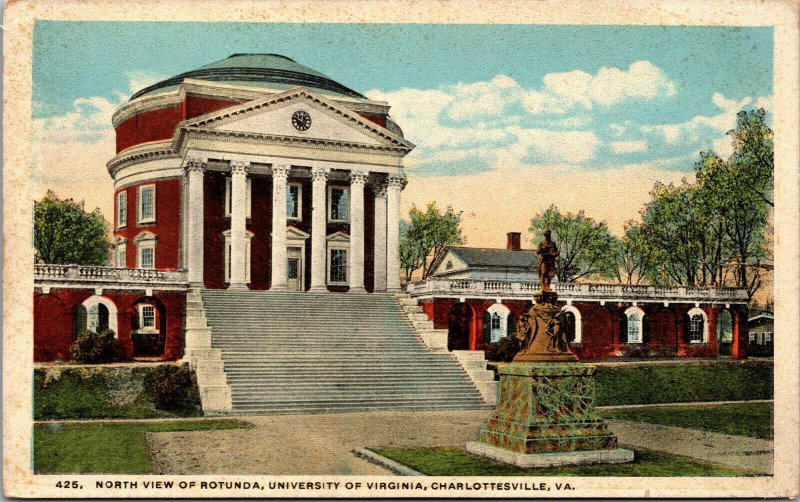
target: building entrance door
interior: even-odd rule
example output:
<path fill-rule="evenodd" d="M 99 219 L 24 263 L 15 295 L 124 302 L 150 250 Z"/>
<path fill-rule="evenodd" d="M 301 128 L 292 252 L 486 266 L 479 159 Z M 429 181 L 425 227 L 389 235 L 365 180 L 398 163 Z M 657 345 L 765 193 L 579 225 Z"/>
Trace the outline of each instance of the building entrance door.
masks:
<path fill-rule="evenodd" d="M 303 279 L 304 275 L 303 270 L 303 263 L 302 248 L 298 247 L 287 247 L 287 289 L 290 291 L 303 291 Z"/>

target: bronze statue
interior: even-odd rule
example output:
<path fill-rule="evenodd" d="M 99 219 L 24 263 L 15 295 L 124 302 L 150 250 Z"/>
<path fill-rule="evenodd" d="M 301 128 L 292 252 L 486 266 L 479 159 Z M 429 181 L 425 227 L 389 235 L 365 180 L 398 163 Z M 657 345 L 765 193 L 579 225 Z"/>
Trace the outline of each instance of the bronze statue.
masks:
<path fill-rule="evenodd" d="M 546 230 L 544 234 L 545 239 L 540 243 L 537 252 L 539 259 L 539 275 L 541 291 L 547 293 L 552 292 L 551 285 L 552 278 L 556 276 L 556 259 L 560 254 L 556 245 L 551 239 L 551 230 Z"/>

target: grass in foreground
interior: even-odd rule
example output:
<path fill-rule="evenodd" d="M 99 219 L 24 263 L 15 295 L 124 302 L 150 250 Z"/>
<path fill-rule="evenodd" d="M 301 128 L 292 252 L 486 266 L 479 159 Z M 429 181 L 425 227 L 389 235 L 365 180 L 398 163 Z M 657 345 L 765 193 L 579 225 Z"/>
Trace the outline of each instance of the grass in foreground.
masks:
<path fill-rule="evenodd" d="M 59 473 L 87 473 L 144 474 L 153 472 L 145 440 L 145 432 L 164 432 L 250 428 L 251 424 L 237 420 L 210 420 L 208 421 L 193 421 L 146 423 L 65 424 L 34 424 L 34 446 L 33 450 L 34 472 L 38 474 Z"/>
<path fill-rule="evenodd" d="M 719 405 L 698 407 L 674 407 L 604 411 L 601 413 L 605 418 L 649 423 L 670 426 L 681 427 L 765 439 L 773 439 L 773 403 L 744 403 L 740 404 Z"/>
<path fill-rule="evenodd" d="M 426 475 L 437 476 L 629 476 L 633 477 L 716 476 L 753 476 L 754 474 L 740 470 L 714 466 L 684 458 L 657 452 L 636 449 L 634 462 L 624 464 L 616 464 L 547 468 L 522 469 L 497 463 L 491 460 L 471 455 L 463 450 L 452 448 L 410 448 L 408 449 L 373 449 L 377 453 L 396 461 Z"/>

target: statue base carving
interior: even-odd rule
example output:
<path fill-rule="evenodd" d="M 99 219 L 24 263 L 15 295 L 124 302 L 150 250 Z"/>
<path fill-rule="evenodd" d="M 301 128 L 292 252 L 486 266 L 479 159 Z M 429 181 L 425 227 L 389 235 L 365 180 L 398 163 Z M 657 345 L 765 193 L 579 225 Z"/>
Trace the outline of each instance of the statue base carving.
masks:
<path fill-rule="evenodd" d="M 512 362 L 495 364 L 500 377 L 498 403 L 494 413 L 480 433 L 478 443 L 469 443 L 466 448 L 472 453 L 519 466 L 546 466 L 628 462 L 633 460 L 633 452 L 617 448 L 617 438 L 609 431 L 606 423 L 594 410 L 594 366 L 582 364 L 528 364 Z"/>
<path fill-rule="evenodd" d="M 564 331 L 561 326 L 561 308 L 556 303 L 558 296 L 556 292 L 546 292 L 542 291 L 533 295 L 536 302 L 518 321 L 517 338 L 521 343 L 521 347 L 512 362 L 571 362 L 578 361 L 577 356 L 571 351 Z"/>

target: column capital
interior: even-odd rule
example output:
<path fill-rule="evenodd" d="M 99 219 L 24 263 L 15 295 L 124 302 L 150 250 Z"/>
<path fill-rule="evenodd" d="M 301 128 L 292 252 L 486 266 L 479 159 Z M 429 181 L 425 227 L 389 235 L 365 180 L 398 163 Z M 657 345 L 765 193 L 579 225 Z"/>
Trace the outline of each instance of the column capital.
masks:
<path fill-rule="evenodd" d="M 207 166 L 207 162 L 201 158 L 191 157 L 187 157 L 185 162 L 184 169 L 186 172 L 201 171 L 205 170 Z"/>
<path fill-rule="evenodd" d="M 272 165 L 271 172 L 273 177 L 279 177 L 285 180 L 288 176 L 290 170 L 290 166 L 285 164 L 281 164 L 277 165 Z"/>
<path fill-rule="evenodd" d="M 247 174 L 250 167 L 250 163 L 245 161 L 240 161 L 234 160 L 230 162 L 230 169 L 232 174 Z"/>
<path fill-rule="evenodd" d="M 350 171 L 350 180 L 351 184 L 365 185 L 367 179 L 368 173 L 364 171 Z"/>
<path fill-rule="evenodd" d="M 327 181 L 328 176 L 330 172 L 330 169 L 326 167 L 314 166 L 311 170 L 311 174 L 313 181 Z"/>
<path fill-rule="evenodd" d="M 397 189 L 401 190 L 405 187 L 407 183 L 407 179 L 405 176 L 395 175 L 390 175 L 387 180 L 386 186 L 390 189 Z"/>
<path fill-rule="evenodd" d="M 388 188 L 386 183 L 379 183 L 374 185 L 374 197 L 377 199 L 386 199 L 387 195 Z"/>

